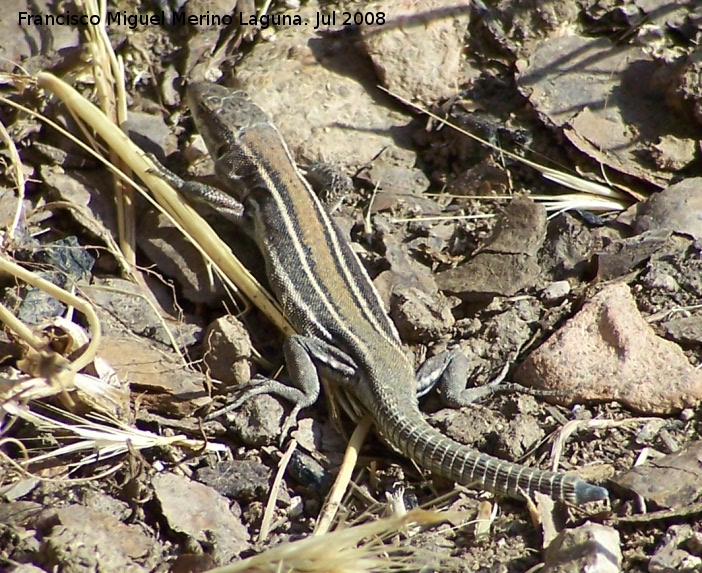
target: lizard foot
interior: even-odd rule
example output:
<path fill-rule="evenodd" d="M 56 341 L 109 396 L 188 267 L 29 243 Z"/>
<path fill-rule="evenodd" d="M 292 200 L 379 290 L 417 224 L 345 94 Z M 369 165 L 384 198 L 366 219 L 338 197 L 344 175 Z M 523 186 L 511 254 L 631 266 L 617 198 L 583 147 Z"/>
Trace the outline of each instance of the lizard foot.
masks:
<path fill-rule="evenodd" d="M 237 409 L 245 402 L 256 395 L 267 394 L 281 397 L 294 404 L 292 411 L 286 418 L 282 426 L 280 437 L 280 443 L 284 441 L 292 428 L 296 425 L 299 412 L 306 404 L 305 396 L 302 391 L 278 381 L 260 376 L 256 376 L 248 382 L 232 390 L 233 395 L 229 398 L 224 406 L 208 414 L 204 418 L 205 422 L 212 420 Z"/>

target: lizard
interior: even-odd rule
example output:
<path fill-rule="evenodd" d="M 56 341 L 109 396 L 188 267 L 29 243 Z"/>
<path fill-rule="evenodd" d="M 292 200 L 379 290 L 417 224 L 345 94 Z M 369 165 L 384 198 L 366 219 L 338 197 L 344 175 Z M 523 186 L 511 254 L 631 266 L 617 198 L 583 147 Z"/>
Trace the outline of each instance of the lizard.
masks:
<path fill-rule="evenodd" d="M 466 405 L 476 397 L 464 388 L 469 359 L 457 348 L 428 358 L 416 372 L 366 270 L 298 168 L 287 145 L 268 115 L 244 93 L 209 82 L 190 83 L 186 93 L 193 120 L 214 162 L 218 187 L 183 180 L 172 173 L 167 178 L 188 200 L 206 204 L 252 237 L 262 254 L 270 286 L 286 317 L 297 331 L 283 342 L 283 351 L 292 385 L 262 377 L 243 390 L 229 410 L 255 394 L 275 394 L 294 405 L 287 421 L 294 423 L 301 409 L 314 405 L 320 394 L 320 377 L 325 377 L 342 396 L 343 409 L 355 420 L 363 413 L 371 415 L 378 435 L 392 448 L 415 462 L 418 466 L 459 483 L 522 499 L 536 492 L 577 505 L 607 499 L 609 490 L 589 483 L 570 473 L 540 470 L 489 456 L 451 439 L 426 421 L 419 409 L 419 397 L 438 385 L 445 402 L 454 407 Z"/>

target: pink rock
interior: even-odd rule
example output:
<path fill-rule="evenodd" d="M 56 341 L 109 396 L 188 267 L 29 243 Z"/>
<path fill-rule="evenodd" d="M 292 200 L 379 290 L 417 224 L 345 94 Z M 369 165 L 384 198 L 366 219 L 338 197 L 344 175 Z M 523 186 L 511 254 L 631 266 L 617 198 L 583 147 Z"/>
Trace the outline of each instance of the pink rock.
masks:
<path fill-rule="evenodd" d="M 588 401 L 617 401 L 638 412 L 650 414 L 669 414 L 697 404 L 702 398 L 702 371 L 695 371 L 677 344 L 658 337 L 640 314 L 628 287 L 621 283 L 607 286 L 583 306 L 581 310 L 537 350 L 530 355 L 518 369 L 515 377 L 518 382 L 529 386 L 564 392 L 564 398 L 555 398 L 556 402 L 569 403 Z"/>

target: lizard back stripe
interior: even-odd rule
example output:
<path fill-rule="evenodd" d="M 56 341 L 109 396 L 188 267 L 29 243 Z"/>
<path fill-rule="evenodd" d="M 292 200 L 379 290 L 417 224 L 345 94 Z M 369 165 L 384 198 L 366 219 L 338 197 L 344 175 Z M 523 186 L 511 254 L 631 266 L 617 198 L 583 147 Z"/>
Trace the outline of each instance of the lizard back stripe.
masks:
<path fill-rule="evenodd" d="M 196 120 L 204 137 L 213 142 L 223 142 L 217 150 L 222 161 L 216 163 L 234 169 L 239 176 L 261 186 L 276 199 L 278 210 L 293 226 L 287 225 L 288 237 L 304 236 L 303 250 L 295 244 L 296 257 L 290 256 L 285 244 L 278 244 L 268 226 L 257 230 L 257 237 L 267 236 L 264 254 L 271 259 L 271 270 L 279 274 L 286 287 L 279 291 L 293 306 L 292 320 L 305 331 L 311 325 L 307 311 L 310 306 L 303 304 L 286 289 L 291 284 L 298 284 L 277 267 L 276 260 L 284 266 L 298 262 L 311 263 L 313 273 L 305 273 L 307 285 L 316 287 L 322 280 L 327 308 L 337 308 L 332 314 L 338 317 L 339 308 L 353 311 L 340 321 L 337 317 L 335 330 L 341 337 L 356 330 L 353 325 L 365 322 L 373 324 L 375 334 L 379 334 L 400 353 L 404 354 L 394 325 L 387 316 L 381 301 L 365 270 L 351 250 L 299 171 L 283 138 L 264 112 L 241 93 L 215 89 L 210 96 L 203 96 L 193 107 L 198 110 Z M 339 292 L 353 294 L 354 300 L 345 306 L 333 302 Z M 359 341 L 368 336 L 365 331 L 353 337 L 358 349 L 369 349 Z M 313 321 L 318 332 L 326 331 L 328 339 L 329 329 L 320 328 L 327 321 L 320 319 Z M 279 159 L 282 153 L 288 161 Z M 359 309 L 363 318 L 355 314 Z M 260 153 L 257 149 L 269 152 Z"/>
<path fill-rule="evenodd" d="M 294 273 L 293 283 L 299 291 L 306 292 L 308 287 L 317 293 L 321 308 L 313 308 L 314 314 L 325 313 L 315 321 L 324 324 L 334 337 L 327 342 L 339 344 L 339 338 L 361 355 L 370 364 L 378 356 L 380 348 L 390 345 L 404 357 L 395 329 L 387 317 L 365 271 L 346 243 L 339 240 L 338 232 L 316 197 L 293 166 L 292 159 L 277 130 L 256 128 L 255 133 L 245 133 L 239 138 L 240 154 L 245 161 L 258 167 L 256 175 L 274 201 L 278 217 L 284 228 L 284 233 L 267 225 L 265 229 L 257 229 L 266 239 L 266 256 L 271 258 L 271 274 L 285 276 Z M 261 144 L 266 149 L 279 148 L 287 154 L 291 161 L 269 163 L 254 151 Z M 291 320 L 303 329 L 310 315 L 300 309 L 296 297 L 291 297 Z M 369 323 L 373 325 L 372 333 L 366 328 L 356 328 Z M 368 283 L 362 290 L 359 286 L 364 281 Z M 379 335 L 382 340 L 372 340 Z M 250 138 L 254 144 L 247 144 Z"/>

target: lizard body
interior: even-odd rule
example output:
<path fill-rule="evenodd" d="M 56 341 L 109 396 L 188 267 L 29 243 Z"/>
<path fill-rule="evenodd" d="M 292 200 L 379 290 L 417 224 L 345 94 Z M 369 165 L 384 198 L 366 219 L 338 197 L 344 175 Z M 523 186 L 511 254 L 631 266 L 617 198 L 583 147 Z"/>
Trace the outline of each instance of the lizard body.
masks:
<path fill-rule="evenodd" d="M 475 485 L 497 493 L 520 497 L 536 491 L 577 504 L 607 498 L 608 490 L 587 483 L 571 474 L 538 470 L 485 455 L 450 439 L 427 423 L 419 410 L 417 395 L 438 384 L 457 406 L 471 401 L 460 396 L 468 360 L 462 353 L 453 350 L 428 359 L 416 373 L 365 269 L 297 167 L 283 139 L 266 114 L 243 94 L 214 84 L 200 82 L 189 86 L 188 97 L 193 117 L 213 159 L 221 189 L 184 182 L 179 186 L 186 196 L 209 205 L 251 234 L 264 256 L 269 282 L 283 310 L 298 333 L 287 338 L 283 350 L 294 387 L 269 379 L 248 390 L 237 403 L 254 394 L 271 392 L 293 402 L 293 420 L 301 408 L 315 404 L 320 392 L 320 375 L 330 380 L 345 397 L 342 403 L 353 418 L 363 411 L 371 414 L 380 435 L 389 445 L 424 468 L 465 485 Z"/>

